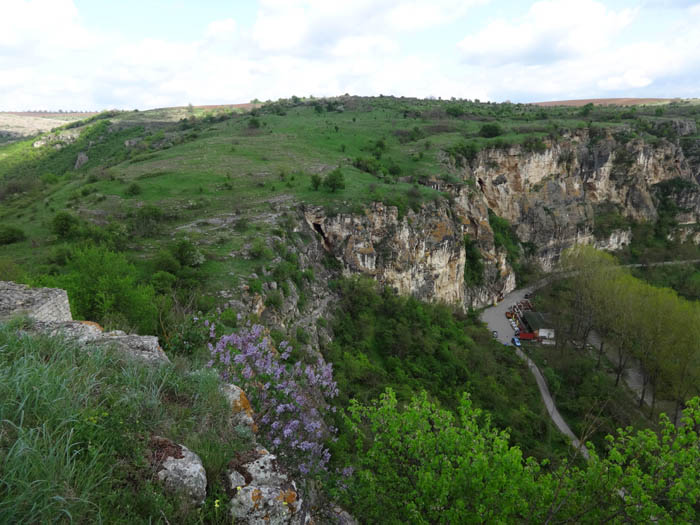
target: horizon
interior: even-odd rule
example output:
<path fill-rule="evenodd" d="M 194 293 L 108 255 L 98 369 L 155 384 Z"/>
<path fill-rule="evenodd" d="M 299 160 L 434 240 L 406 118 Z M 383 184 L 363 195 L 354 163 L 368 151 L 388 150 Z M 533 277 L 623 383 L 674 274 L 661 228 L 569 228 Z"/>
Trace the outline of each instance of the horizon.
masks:
<path fill-rule="evenodd" d="M 274 100 L 295 96 L 324 98 L 346 92 L 359 96 L 383 95 L 521 103 L 609 98 L 696 98 L 700 93 L 700 2 L 685 0 L 545 0 L 533 2 L 470 0 L 359 1 L 347 6 L 330 6 L 318 0 L 264 0 L 231 4 L 223 0 L 209 0 L 193 5 L 180 0 L 106 2 L 81 0 L 3 0 L 3 10 L 10 23 L 0 39 L 0 112 L 81 108 L 90 112 L 107 108 L 140 109 L 246 103 L 253 99 Z"/>

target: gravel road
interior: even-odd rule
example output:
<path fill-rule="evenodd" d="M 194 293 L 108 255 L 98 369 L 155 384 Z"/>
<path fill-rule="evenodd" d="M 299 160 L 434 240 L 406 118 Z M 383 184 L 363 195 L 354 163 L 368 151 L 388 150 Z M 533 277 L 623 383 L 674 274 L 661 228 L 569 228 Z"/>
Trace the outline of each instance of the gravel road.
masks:
<path fill-rule="evenodd" d="M 498 331 L 498 341 L 510 345 L 514 332 L 505 314 L 509 306 L 523 299 L 525 295 L 545 285 L 547 281 L 543 280 L 529 287 L 513 291 L 509 294 L 498 304 L 484 310 L 480 317 L 488 326 L 490 331 Z M 559 413 L 548 389 L 547 383 L 535 363 L 519 349 L 511 345 L 517 355 L 525 361 L 530 371 L 534 376 L 541 394 L 543 401 L 551 419 L 559 430 L 571 439 L 572 445 L 588 460 L 589 454 L 586 448 L 575 435 Z"/>

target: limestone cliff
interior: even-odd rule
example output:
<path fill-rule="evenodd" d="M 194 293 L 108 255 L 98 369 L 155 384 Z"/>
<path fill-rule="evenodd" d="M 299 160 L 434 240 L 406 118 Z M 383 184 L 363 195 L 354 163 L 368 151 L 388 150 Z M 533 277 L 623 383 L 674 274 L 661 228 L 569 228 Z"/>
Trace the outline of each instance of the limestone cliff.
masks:
<path fill-rule="evenodd" d="M 405 294 L 411 294 L 427 300 L 477 307 L 490 303 L 516 286 L 515 275 L 504 250 L 496 247 L 489 219 L 489 210 L 511 222 L 521 242 L 529 248 L 530 258 L 546 271 L 551 270 L 563 250 L 575 244 L 586 243 L 608 250 L 618 250 L 631 242 L 630 229 L 596 230 L 596 215 L 605 209 L 633 221 L 656 221 L 660 199 L 659 188 L 673 185 L 674 191 L 665 190 L 664 198 L 669 198 L 678 206 L 679 238 L 699 241 L 700 191 L 680 145 L 664 140 L 652 144 L 599 130 L 595 133 L 583 129 L 533 144 L 485 149 L 471 161 L 442 151 L 440 160 L 452 176 L 451 184 L 437 178 L 423 182 L 450 194 L 450 198 L 426 205 L 401 217 L 395 207 L 374 203 L 361 214 L 327 215 L 322 208 L 310 207 L 304 209 L 305 222 L 321 237 L 324 248 L 342 262 L 345 273 L 365 273 Z M 464 284 L 465 252 L 464 235 L 477 242 L 483 261 L 483 286 L 469 287 Z"/>

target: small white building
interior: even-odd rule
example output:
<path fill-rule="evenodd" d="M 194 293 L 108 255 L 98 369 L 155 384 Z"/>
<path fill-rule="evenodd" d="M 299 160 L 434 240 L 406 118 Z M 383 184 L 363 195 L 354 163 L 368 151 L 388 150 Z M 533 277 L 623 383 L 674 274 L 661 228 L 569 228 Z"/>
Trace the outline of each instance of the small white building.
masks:
<path fill-rule="evenodd" d="M 540 328 L 537 332 L 537 336 L 544 341 L 545 340 L 549 340 L 554 341 L 555 339 L 555 330 L 551 329 Z"/>

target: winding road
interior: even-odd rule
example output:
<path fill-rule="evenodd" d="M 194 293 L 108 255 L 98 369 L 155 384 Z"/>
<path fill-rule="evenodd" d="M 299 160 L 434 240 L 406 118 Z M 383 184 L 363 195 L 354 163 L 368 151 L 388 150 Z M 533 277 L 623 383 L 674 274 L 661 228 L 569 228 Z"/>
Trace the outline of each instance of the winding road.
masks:
<path fill-rule="evenodd" d="M 498 341 L 510 345 L 514 332 L 505 315 L 509 305 L 516 303 L 524 298 L 525 294 L 533 291 L 547 284 L 549 278 L 525 288 L 516 290 L 507 295 L 500 303 L 484 310 L 480 317 L 488 326 L 490 331 L 496 331 L 498 335 Z M 544 403 L 550 417 L 558 429 L 564 434 L 571 439 L 572 446 L 588 460 L 590 456 L 586 447 L 580 441 L 567 424 L 557 409 L 550 393 L 545 379 L 536 364 L 520 349 L 512 346 L 518 356 L 525 361 L 530 371 L 534 376 Z"/>
<path fill-rule="evenodd" d="M 481 320 L 486 323 L 490 331 L 496 331 L 500 342 L 510 345 L 514 332 L 505 314 L 509 306 L 516 303 L 525 298 L 525 295 L 541 288 L 553 280 L 572 275 L 568 273 L 553 273 L 545 278 L 525 288 L 515 290 L 509 294 L 497 305 L 484 309 L 480 316 Z M 543 401 L 551 419 L 559 430 L 571 439 L 572 446 L 588 460 L 590 456 L 588 450 L 572 431 L 558 411 L 549 391 L 546 381 L 536 364 L 520 349 L 512 346 L 518 356 L 525 361 L 530 371 L 534 376 L 541 394 Z M 666 261 L 642 264 L 628 264 L 623 267 L 638 267 L 663 266 L 700 263 L 700 258 L 691 260 L 684 260 Z M 632 368 L 623 379 L 636 394 L 641 396 L 641 386 L 637 377 L 640 373 Z M 646 396 L 651 396 L 649 391 Z"/>

